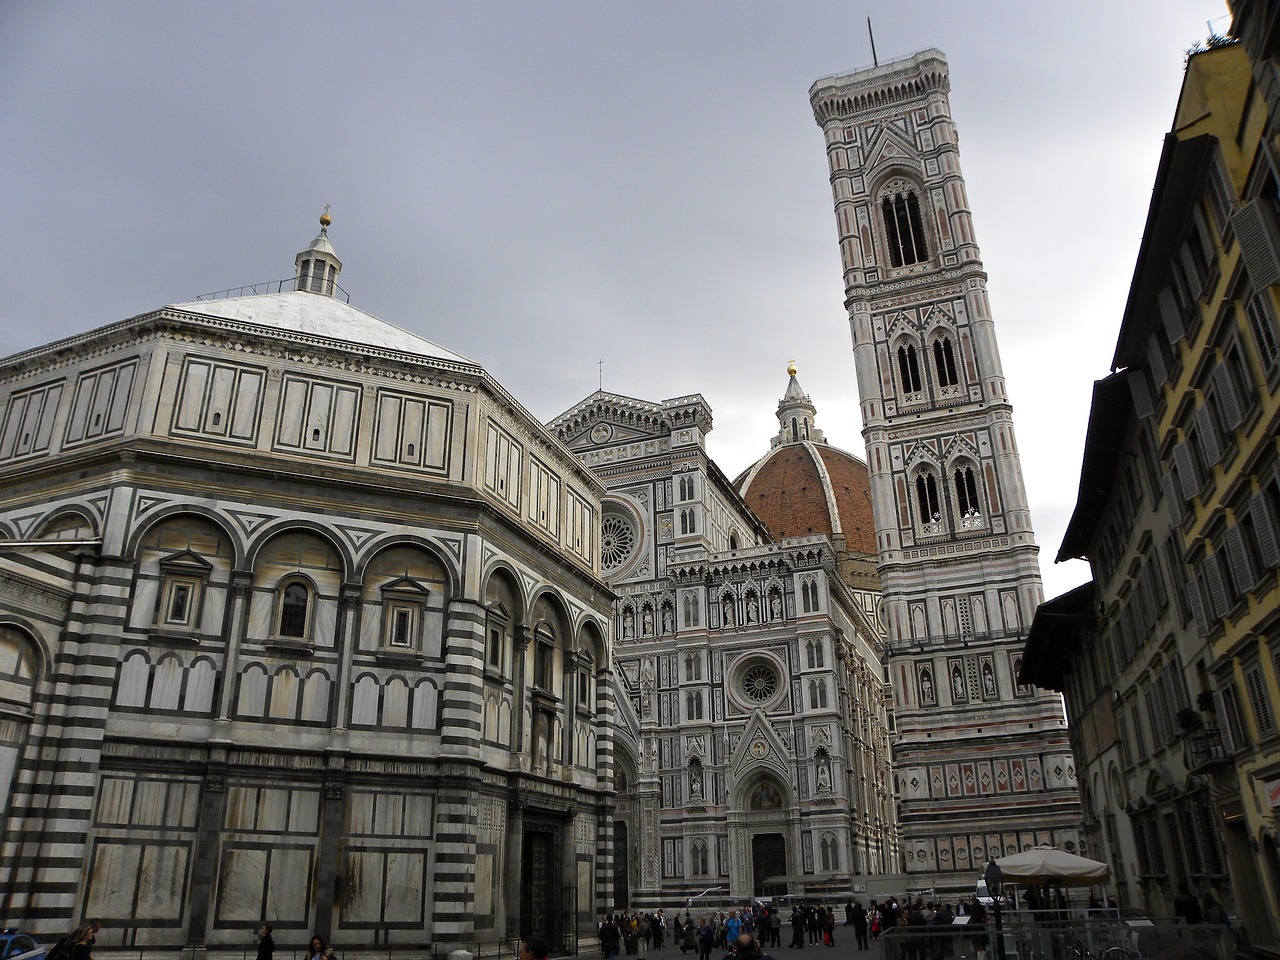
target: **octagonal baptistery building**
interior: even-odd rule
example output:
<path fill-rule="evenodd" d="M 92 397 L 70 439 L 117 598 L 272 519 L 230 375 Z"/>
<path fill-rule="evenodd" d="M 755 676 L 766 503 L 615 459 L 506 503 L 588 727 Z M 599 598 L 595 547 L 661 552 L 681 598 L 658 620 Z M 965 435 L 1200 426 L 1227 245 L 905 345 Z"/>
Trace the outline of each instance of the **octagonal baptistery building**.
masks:
<path fill-rule="evenodd" d="M 879 580 L 875 565 L 877 554 L 868 465 L 844 450 L 829 445 L 816 423 L 816 406 L 798 382 L 795 364 L 788 366 L 789 383 L 777 409 L 780 430 L 771 440 L 771 449 L 736 478 L 733 484 L 756 515 L 761 518 L 776 539 L 826 534 L 834 544 L 841 580 L 859 589 L 879 590 Z"/>
<path fill-rule="evenodd" d="M 561 949 L 593 930 L 612 875 L 611 819 L 604 814 L 613 782 L 609 628 L 614 597 L 599 574 L 601 483 L 475 362 L 349 305 L 324 217 L 320 234 L 296 259 L 296 277 L 257 292 L 172 305 L 0 360 L 0 784 L 4 816 L 0 884 L 4 920 L 52 941 L 85 915 L 104 918 L 98 950 L 240 952 L 260 922 L 272 924 L 277 945 L 296 951 L 316 933 L 344 949 L 441 956 L 456 948 L 492 950 L 513 936 L 540 934 Z"/>

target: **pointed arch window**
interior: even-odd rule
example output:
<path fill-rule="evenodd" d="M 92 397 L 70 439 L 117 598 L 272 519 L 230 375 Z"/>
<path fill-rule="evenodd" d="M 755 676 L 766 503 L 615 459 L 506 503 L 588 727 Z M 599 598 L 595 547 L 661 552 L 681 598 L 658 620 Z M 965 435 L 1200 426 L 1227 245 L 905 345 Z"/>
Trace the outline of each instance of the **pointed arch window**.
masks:
<path fill-rule="evenodd" d="M 828 693 L 825 680 L 819 679 L 815 679 L 810 682 L 810 707 L 820 709 L 828 707 Z"/>
<path fill-rule="evenodd" d="M 694 840 L 691 845 L 690 852 L 691 872 L 693 876 L 707 876 L 709 872 L 708 846 L 705 840 Z"/>
<path fill-rule="evenodd" d="M 899 347 L 897 352 L 901 387 L 905 393 L 918 393 L 922 390 L 918 357 L 914 344 L 907 343 Z"/>
<path fill-rule="evenodd" d="M 821 869 L 825 872 L 839 871 L 840 867 L 839 841 L 834 837 L 829 835 L 822 838 L 819 848 Z"/>
<path fill-rule="evenodd" d="M 925 471 L 917 475 L 915 483 L 916 487 L 917 505 L 922 524 L 941 520 L 939 505 L 938 486 L 936 478 L 931 472 Z"/>
<path fill-rule="evenodd" d="M 959 381 L 958 372 L 951 338 L 944 336 L 939 336 L 933 343 L 934 364 L 938 383 L 943 387 L 949 387 L 957 385 Z"/>
<path fill-rule="evenodd" d="M 689 593 L 684 596 L 682 603 L 683 609 L 683 625 L 686 627 L 696 627 L 699 623 L 699 610 L 697 598 L 694 593 Z"/>
<path fill-rule="evenodd" d="M 802 604 L 804 613 L 818 612 L 819 608 L 818 599 L 818 594 L 816 581 L 812 580 L 807 580 L 801 584 Z"/>
<path fill-rule="evenodd" d="M 683 510 L 680 514 L 680 518 L 681 534 L 684 535 L 696 533 L 696 518 L 693 510 Z"/>
<path fill-rule="evenodd" d="M 954 477 L 958 509 L 963 520 L 969 521 L 980 518 L 979 504 L 975 477 L 972 468 L 968 466 L 963 466 L 956 469 Z"/>
<path fill-rule="evenodd" d="M 882 213 L 891 265 L 897 267 L 923 262 L 928 256 L 918 198 L 914 190 L 903 189 L 884 197 L 881 202 Z"/>

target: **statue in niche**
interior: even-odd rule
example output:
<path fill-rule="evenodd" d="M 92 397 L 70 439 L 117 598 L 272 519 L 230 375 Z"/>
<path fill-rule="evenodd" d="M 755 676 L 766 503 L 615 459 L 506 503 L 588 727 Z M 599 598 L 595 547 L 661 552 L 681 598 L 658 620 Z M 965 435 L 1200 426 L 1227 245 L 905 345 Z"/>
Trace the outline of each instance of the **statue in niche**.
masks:
<path fill-rule="evenodd" d="M 960 667 L 957 663 L 952 669 L 952 684 L 954 700 L 958 702 L 965 699 L 963 676 Z"/>
<path fill-rule="evenodd" d="M 734 615 L 732 597 L 727 595 L 723 598 L 722 605 L 723 626 L 728 627 L 734 627 Z"/>
<path fill-rule="evenodd" d="M 921 670 L 920 675 L 921 692 L 922 702 L 931 705 L 935 703 L 935 694 L 931 671 L 926 667 Z"/>
<path fill-rule="evenodd" d="M 672 611 L 670 605 L 664 605 L 661 609 L 661 630 L 664 635 L 672 633 Z"/>
<path fill-rule="evenodd" d="M 991 664 L 989 661 L 984 661 L 982 665 L 984 693 L 989 698 L 994 698 L 996 695 L 996 685 Z"/>
<path fill-rule="evenodd" d="M 816 774 L 818 793 L 825 793 L 830 792 L 832 786 L 831 782 L 830 761 L 828 757 L 824 756 L 820 756 L 817 763 L 817 770 Z"/>
<path fill-rule="evenodd" d="M 634 614 L 630 608 L 625 608 L 623 614 L 623 638 L 631 638 L 634 634 Z"/>
<path fill-rule="evenodd" d="M 652 609 L 646 605 L 642 612 L 642 636 L 652 636 L 653 632 L 653 616 Z"/>
<path fill-rule="evenodd" d="M 752 594 L 748 597 L 746 613 L 746 621 L 748 624 L 757 623 L 759 620 L 759 607 L 756 595 Z"/>
<path fill-rule="evenodd" d="M 690 764 L 690 791 L 689 798 L 691 804 L 700 804 L 703 800 L 703 781 L 701 764 L 697 763 Z"/>
<path fill-rule="evenodd" d="M 782 617 L 782 608 L 780 595 L 775 591 L 770 598 L 770 613 L 773 620 L 780 620 Z"/>

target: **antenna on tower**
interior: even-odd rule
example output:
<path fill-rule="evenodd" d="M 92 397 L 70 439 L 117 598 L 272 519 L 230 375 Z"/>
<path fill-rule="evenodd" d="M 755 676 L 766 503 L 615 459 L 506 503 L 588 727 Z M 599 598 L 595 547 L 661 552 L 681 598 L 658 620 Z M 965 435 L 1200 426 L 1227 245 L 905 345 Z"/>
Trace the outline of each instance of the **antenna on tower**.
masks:
<path fill-rule="evenodd" d="M 869 15 L 867 18 L 867 24 L 874 66 L 878 67 L 878 57 L 877 57 L 871 18 Z"/>
<path fill-rule="evenodd" d="M 598 372 L 598 389 L 602 391 L 602 375 L 603 359 L 597 360 Z"/>

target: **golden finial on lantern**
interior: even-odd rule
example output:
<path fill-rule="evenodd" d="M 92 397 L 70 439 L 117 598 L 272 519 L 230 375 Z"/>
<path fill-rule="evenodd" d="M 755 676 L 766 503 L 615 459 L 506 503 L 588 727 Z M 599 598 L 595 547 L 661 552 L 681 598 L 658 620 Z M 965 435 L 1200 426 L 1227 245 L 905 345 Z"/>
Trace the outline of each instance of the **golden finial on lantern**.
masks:
<path fill-rule="evenodd" d="M 788 375 L 794 377 L 797 372 L 797 368 L 794 360 L 790 360 L 788 365 L 787 370 Z"/>
<path fill-rule="evenodd" d="M 332 223 L 329 211 L 331 208 L 331 204 L 326 204 L 324 211 L 320 217 L 319 222 L 322 228 L 326 228 Z"/>

